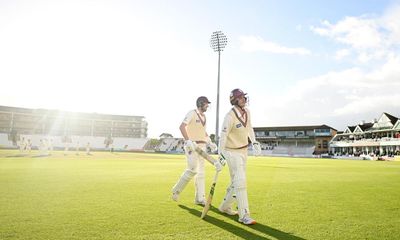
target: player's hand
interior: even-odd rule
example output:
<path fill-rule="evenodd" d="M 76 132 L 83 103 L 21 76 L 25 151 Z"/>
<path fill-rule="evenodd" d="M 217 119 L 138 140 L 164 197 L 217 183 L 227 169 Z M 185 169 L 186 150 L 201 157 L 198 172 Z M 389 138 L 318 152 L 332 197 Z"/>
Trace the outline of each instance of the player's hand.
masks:
<path fill-rule="evenodd" d="M 215 161 L 214 164 L 215 167 L 217 172 L 220 172 L 223 168 L 222 163 L 221 165 L 220 161 Z"/>
<path fill-rule="evenodd" d="M 218 159 L 219 163 L 223 166 L 225 166 L 226 162 L 226 159 L 223 153 L 221 152 L 219 152 L 218 155 Z"/>
<path fill-rule="evenodd" d="M 185 148 L 188 152 L 196 150 L 195 149 L 195 144 L 194 142 L 190 140 L 186 140 L 184 146 Z"/>
<path fill-rule="evenodd" d="M 217 145 L 215 143 L 211 142 L 210 141 L 209 145 L 211 152 L 215 153 L 218 149 Z"/>
<path fill-rule="evenodd" d="M 259 142 L 254 142 L 253 144 L 252 142 L 254 154 L 256 156 L 260 156 L 261 154 L 261 147 Z"/>

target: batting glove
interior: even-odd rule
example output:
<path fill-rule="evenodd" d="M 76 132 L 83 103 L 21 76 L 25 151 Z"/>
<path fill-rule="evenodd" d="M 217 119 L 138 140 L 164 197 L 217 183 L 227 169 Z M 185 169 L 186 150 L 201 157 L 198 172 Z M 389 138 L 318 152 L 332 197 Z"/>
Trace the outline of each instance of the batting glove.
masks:
<path fill-rule="evenodd" d="M 261 147 L 259 142 L 254 142 L 253 144 L 252 142 L 254 154 L 256 156 L 260 156 L 261 154 Z"/>
<path fill-rule="evenodd" d="M 217 151 L 218 149 L 217 145 L 215 143 L 211 142 L 210 141 L 209 146 L 212 153 L 213 151 L 213 153 Z"/>
<path fill-rule="evenodd" d="M 186 140 L 184 146 L 185 148 L 188 152 L 196 150 L 195 149 L 195 144 L 194 142 L 190 140 Z"/>
<path fill-rule="evenodd" d="M 222 164 L 218 161 L 215 161 L 214 164 L 215 167 L 217 172 L 220 172 L 223 168 Z"/>

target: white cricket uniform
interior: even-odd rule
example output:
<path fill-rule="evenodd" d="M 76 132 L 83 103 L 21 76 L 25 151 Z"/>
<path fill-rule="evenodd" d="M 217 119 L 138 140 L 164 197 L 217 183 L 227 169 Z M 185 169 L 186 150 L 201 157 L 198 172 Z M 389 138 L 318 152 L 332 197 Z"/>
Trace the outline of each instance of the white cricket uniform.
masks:
<path fill-rule="evenodd" d="M 90 153 L 90 143 L 87 143 L 86 148 L 86 154 L 89 155 Z"/>
<path fill-rule="evenodd" d="M 225 157 L 229 168 L 231 180 L 231 184 L 228 189 L 220 208 L 225 209 L 229 208 L 235 200 L 235 194 L 239 212 L 239 219 L 243 217 L 246 214 L 250 214 L 247 194 L 246 177 L 247 148 L 250 140 L 251 142 L 255 142 L 255 137 L 253 127 L 252 129 L 250 114 L 249 110 L 245 108 L 245 112 L 242 116 L 239 110 L 234 106 L 225 116 L 220 136 L 220 150 Z"/>
<path fill-rule="evenodd" d="M 189 181 L 195 176 L 195 202 L 205 202 L 205 171 L 204 160 L 197 152 L 193 151 L 188 152 L 185 148 L 185 153 L 187 160 L 187 169 L 183 173 L 178 181 L 174 186 L 172 190 L 173 193 L 179 193 L 183 191 Z M 208 136 L 206 132 L 206 116 L 201 114 L 197 109 L 189 111 L 182 122 L 186 124 L 186 128 L 189 139 L 194 142 L 206 152 L 206 145 L 208 140 Z"/>
<path fill-rule="evenodd" d="M 26 148 L 29 154 L 30 153 L 31 153 L 32 146 L 32 142 L 30 141 L 28 141 L 27 144 Z"/>
<path fill-rule="evenodd" d="M 39 151 L 40 155 L 45 155 L 46 153 L 46 146 L 44 140 L 41 140 L 39 144 Z"/>
<path fill-rule="evenodd" d="M 23 139 L 19 141 L 19 148 L 20 152 L 24 152 L 26 148 L 26 142 L 24 138 L 21 138 Z"/>

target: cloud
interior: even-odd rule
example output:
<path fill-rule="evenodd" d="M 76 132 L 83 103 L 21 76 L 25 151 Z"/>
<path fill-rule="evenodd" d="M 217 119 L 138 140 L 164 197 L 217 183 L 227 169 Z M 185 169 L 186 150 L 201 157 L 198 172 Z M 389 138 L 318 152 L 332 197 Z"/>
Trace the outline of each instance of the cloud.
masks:
<path fill-rule="evenodd" d="M 356 60 L 360 63 L 366 63 L 375 60 L 384 60 L 394 52 L 396 51 L 400 44 L 400 20 L 400 5 L 395 5 L 390 8 L 381 16 L 374 16 L 364 15 L 357 17 L 352 16 L 346 17 L 336 23 L 332 23 L 327 20 L 321 22 L 320 26 L 310 26 L 311 31 L 318 35 L 326 37 L 333 40 L 338 43 L 342 44 L 354 51 L 357 55 Z M 336 59 L 346 56 L 337 52 L 335 56 Z"/>
<path fill-rule="evenodd" d="M 276 43 L 268 41 L 265 40 L 260 37 L 252 36 L 241 36 L 239 39 L 241 43 L 241 50 L 248 52 L 264 51 L 265 52 L 280 54 L 287 54 L 304 55 L 308 55 L 312 53 L 307 49 L 303 48 L 293 48 L 282 46 Z"/>
<path fill-rule="evenodd" d="M 354 48 L 359 49 L 373 48 L 377 48 L 382 45 L 385 41 L 380 33 L 379 28 L 380 27 L 376 19 L 368 19 L 364 17 L 346 17 L 345 19 L 340 21 L 336 24 L 332 24 L 327 21 L 322 22 L 322 27 L 311 27 L 311 30 L 318 34 L 322 36 L 326 36 L 344 44 L 349 45 Z"/>
<path fill-rule="evenodd" d="M 350 50 L 348 49 L 341 49 L 337 51 L 336 50 L 335 59 L 339 60 L 349 55 L 350 55 Z"/>
<path fill-rule="evenodd" d="M 268 99 L 263 100 L 264 103 L 269 102 L 275 104 L 270 104 L 263 110 L 261 115 L 253 118 L 254 119 L 260 118 L 255 126 L 321 124 L 327 124 L 342 131 L 347 125 L 356 124 L 362 120 L 371 120 L 379 117 L 382 112 L 388 112 L 400 118 L 400 94 L 398 90 L 400 89 L 400 56 L 390 57 L 386 63 L 382 64 L 371 70 L 365 70 L 355 67 L 346 69 L 341 71 L 331 72 L 318 76 L 300 81 L 293 85 L 287 93 L 277 96 L 267 96 Z M 263 101 L 256 99 L 252 102 Z"/>

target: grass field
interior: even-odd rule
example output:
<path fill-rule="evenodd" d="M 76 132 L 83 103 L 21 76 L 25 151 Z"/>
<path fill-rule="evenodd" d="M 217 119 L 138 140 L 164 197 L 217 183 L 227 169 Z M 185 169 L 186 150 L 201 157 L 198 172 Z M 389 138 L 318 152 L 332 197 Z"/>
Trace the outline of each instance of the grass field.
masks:
<path fill-rule="evenodd" d="M 194 190 L 193 184 L 189 184 L 181 196 L 179 204 L 170 200 L 170 190 L 186 166 L 184 156 L 178 155 L 127 153 L 95 153 L 91 156 L 76 155 L 63 156 L 61 152 L 56 152 L 50 157 L 35 157 L 33 152 L 30 156 L 18 157 L 18 151 L 2 150 L 0 154 L 0 239 L 269 239 L 400 239 L 400 162 L 387 162 L 292 158 L 250 157 L 248 163 L 248 191 L 252 217 L 258 221 L 258 225 L 246 226 L 238 223 L 236 218 L 220 214 L 213 207 L 203 221 L 199 218 L 202 208 L 193 204 Z M 229 181 L 228 169 L 224 169 L 217 184 L 214 199 L 214 205 L 220 204 Z M 214 170 L 211 165 L 207 164 L 207 190 L 209 188 Z"/>

